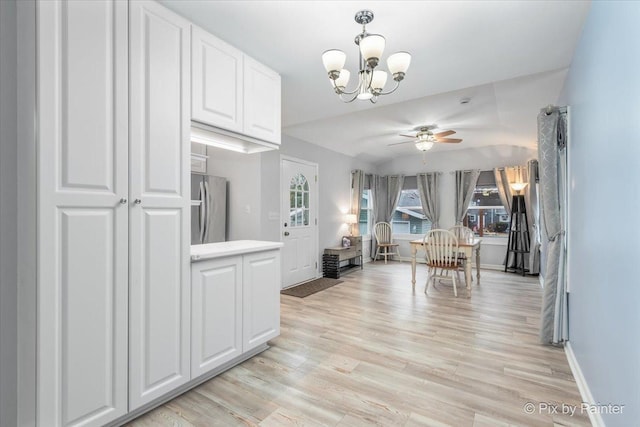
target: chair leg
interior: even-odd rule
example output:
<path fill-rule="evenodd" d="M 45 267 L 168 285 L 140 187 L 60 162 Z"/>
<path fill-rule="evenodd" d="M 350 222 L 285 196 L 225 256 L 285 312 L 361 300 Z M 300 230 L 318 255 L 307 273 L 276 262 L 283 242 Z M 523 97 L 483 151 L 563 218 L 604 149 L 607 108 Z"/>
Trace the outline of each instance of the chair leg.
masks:
<path fill-rule="evenodd" d="M 387 264 L 388 248 L 386 248 L 384 253 L 384 257 L 385 265 Z"/>
<path fill-rule="evenodd" d="M 456 273 L 452 273 L 453 284 L 453 288 L 455 297 L 457 297 L 457 281 L 456 277 L 457 275 Z"/>
<path fill-rule="evenodd" d="M 373 260 L 376 261 L 377 261 L 378 256 L 379 256 L 380 247 L 379 245 L 376 249 L 375 255 Z"/>

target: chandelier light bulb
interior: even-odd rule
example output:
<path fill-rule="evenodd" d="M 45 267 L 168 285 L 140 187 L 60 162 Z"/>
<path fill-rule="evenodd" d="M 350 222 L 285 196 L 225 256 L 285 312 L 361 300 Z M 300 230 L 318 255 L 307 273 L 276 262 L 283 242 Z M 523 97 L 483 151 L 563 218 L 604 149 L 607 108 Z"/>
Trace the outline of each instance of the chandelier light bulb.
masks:
<path fill-rule="evenodd" d="M 406 52 L 398 52 L 388 57 L 387 64 L 389 71 L 392 75 L 399 73 L 406 73 L 410 65 L 411 59 L 411 55 Z"/>
<path fill-rule="evenodd" d="M 339 71 L 343 69 L 346 59 L 346 54 L 339 50 L 335 49 L 331 49 L 324 52 L 322 56 L 322 60 L 326 71 L 330 74 L 337 72 L 339 75 Z"/>
<path fill-rule="evenodd" d="M 387 72 L 379 70 L 375 70 L 372 77 L 371 88 L 375 91 L 382 91 L 386 83 L 387 79 Z"/>
<path fill-rule="evenodd" d="M 362 56 L 367 62 L 371 69 L 377 66 L 379 60 L 382 56 L 385 47 L 386 41 L 384 37 L 380 35 L 375 34 L 367 35 L 361 39 L 359 45 Z"/>
<path fill-rule="evenodd" d="M 341 69 L 340 72 L 339 76 L 335 81 L 335 85 L 339 88 L 340 88 L 344 89 L 347 85 L 350 78 L 350 72 L 346 69 Z"/>

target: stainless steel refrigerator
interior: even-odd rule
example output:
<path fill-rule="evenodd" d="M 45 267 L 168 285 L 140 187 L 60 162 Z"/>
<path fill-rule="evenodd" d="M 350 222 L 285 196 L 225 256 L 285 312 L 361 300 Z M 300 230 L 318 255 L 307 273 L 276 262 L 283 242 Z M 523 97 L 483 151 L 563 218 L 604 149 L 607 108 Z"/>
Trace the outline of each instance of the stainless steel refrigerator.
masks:
<path fill-rule="evenodd" d="M 227 181 L 225 178 L 208 175 L 195 174 L 191 174 L 191 197 L 192 201 L 191 214 L 191 245 L 218 242 L 226 241 L 226 205 Z"/>

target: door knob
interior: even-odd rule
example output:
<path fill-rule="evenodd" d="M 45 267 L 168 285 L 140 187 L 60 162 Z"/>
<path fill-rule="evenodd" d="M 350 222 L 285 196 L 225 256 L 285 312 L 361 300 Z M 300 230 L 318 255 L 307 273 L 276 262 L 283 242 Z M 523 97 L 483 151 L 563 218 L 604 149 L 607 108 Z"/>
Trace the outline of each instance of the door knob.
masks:
<path fill-rule="evenodd" d="M 285 231 L 284 234 L 284 236 L 289 236 L 290 233 L 287 231 Z"/>

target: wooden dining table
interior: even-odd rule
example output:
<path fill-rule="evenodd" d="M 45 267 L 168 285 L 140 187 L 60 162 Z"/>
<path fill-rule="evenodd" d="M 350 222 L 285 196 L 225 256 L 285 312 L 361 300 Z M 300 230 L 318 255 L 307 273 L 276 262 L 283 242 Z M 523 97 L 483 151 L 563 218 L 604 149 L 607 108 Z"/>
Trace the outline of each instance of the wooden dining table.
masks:
<path fill-rule="evenodd" d="M 480 250 L 482 239 L 476 238 L 469 240 L 460 240 L 458 243 L 458 253 L 464 253 L 467 260 L 465 263 L 465 281 L 467 290 L 469 297 L 471 294 L 472 266 L 471 260 L 475 249 L 475 257 L 477 280 L 477 285 L 480 285 Z M 411 280 L 413 289 L 415 289 L 416 261 L 417 252 L 420 249 L 424 251 L 424 243 L 422 239 L 410 241 L 411 255 L 411 263 L 412 275 Z"/>

